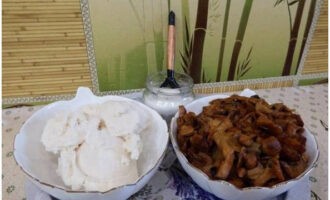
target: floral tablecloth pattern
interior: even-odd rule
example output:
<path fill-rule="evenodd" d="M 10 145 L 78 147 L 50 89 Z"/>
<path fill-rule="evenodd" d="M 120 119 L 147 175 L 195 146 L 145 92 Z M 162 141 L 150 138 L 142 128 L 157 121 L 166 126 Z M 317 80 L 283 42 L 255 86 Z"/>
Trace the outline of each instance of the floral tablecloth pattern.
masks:
<path fill-rule="evenodd" d="M 309 129 L 316 137 L 319 146 L 320 154 L 318 165 L 309 178 L 309 184 L 311 185 L 310 198 L 326 200 L 328 196 L 328 180 L 327 182 L 328 165 L 328 84 L 317 85 L 296 87 L 257 90 L 256 93 L 270 103 L 281 102 L 285 103 L 289 107 L 295 109 L 301 116 L 305 123 L 305 127 Z M 44 106 L 35 106 L 31 107 L 24 107 L 5 109 L 2 110 L 2 198 L 8 200 L 26 200 L 26 195 L 25 188 L 26 178 L 17 165 L 13 156 L 13 144 L 15 135 L 18 133 L 23 123 L 35 112 Z M 159 172 L 163 171 L 167 173 L 156 173 L 159 177 L 153 179 L 141 190 L 136 194 L 130 198 L 130 200 L 147 199 L 207 199 L 212 200 L 217 198 L 204 191 L 194 183 L 191 179 L 182 169 L 179 163 L 176 161 L 170 166 L 163 165 L 159 170 Z M 139 94 L 135 94 L 134 98 L 140 98 Z M 168 149 L 170 155 L 172 150 Z M 167 158 L 170 160 L 174 158 Z"/>

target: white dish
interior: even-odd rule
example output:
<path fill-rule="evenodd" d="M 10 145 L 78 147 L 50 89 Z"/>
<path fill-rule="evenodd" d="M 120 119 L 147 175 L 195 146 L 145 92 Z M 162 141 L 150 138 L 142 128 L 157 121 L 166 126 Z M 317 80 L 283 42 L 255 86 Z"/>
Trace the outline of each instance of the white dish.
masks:
<path fill-rule="evenodd" d="M 170 136 L 172 144 L 179 161 L 184 169 L 192 178 L 197 184 L 205 190 L 223 199 L 238 200 L 242 199 L 249 200 L 259 200 L 274 197 L 290 189 L 308 175 L 316 165 L 319 156 L 319 152 L 317 143 L 314 136 L 306 128 L 304 134 L 306 138 L 306 151 L 309 157 L 308 168 L 299 176 L 297 178 L 282 182 L 271 187 L 250 187 L 241 189 L 236 187 L 230 183 L 222 180 L 212 180 L 204 173 L 199 169 L 191 165 L 180 149 L 177 142 L 177 126 L 176 122 L 178 117 L 178 113 L 172 118 L 170 128 Z M 222 98 L 226 98 L 229 96 L 223 95 L 214 95 L 198 99 L 185 106 L 187 112 L 191 111 L 197 114 L 201 112 L 203 107 L 208 105 L 210 101 L 215 99 Z M 252 91 L 245 91 L 240 95 L 245 96 L 249 96 L 253 95 Z"/>
<path fill-rule="evenodd" d="M 116 199 L 126 199 L 139 190 L 147 183 L 157 170 L 164 156 L 168 141 L 168 131 L 166 123 L 157 112 L 139 102 L 127 98 L 116 96 L 108 96 L 100 97 L 94 96 L 88 88 L 79 88 L 76 96 L 73 100 L 67 101 L 58 101 L 47 106 L 38 111 L 32 116 L 26 122 L 22 127 L 18 135 L 16 135 L 14 143 L 14 156 L 16 161 L 28 178 L 41 189 L 47 193 L 61 200 L 87 200 L 91 199 L 95 200 Z M 124 101 L 133 102 L 145 111 L 150 113 L 152 122 L 150 127 L 153 134 L 145 134 L 141 133 L 141 138 L 143 142 L 143 150 L 137 162 L 139 177 L 135 183 L 112 188 L 105 192 L 87 191 L 74 191 L 67 187 L 56 173 L 57 165 L 57 156 L 46 151 L 40 140 L 43 129 L 47 121 L 58 112 L 65 110 L 72 110 L 87 104 L 102 103 L 109 100 Z"/>

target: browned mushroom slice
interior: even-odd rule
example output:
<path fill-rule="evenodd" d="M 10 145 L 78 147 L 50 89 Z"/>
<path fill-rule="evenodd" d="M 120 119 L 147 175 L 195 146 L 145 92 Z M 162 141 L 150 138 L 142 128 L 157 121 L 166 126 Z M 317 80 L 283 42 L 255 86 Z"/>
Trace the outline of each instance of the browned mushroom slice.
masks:
<path fill-rule="evenodd" d="M 291 178 L 295 178 L 301 174 L 302 173 L 303 173 L 307 166 L 307 162 L 305 162 L 302 158 L 301 160 L 297 162 L 294 164 L 288 164 L 287 162 L 283 161 L 280 162 L 281 165 L 285 173 Z"/>
<path fill-rule="evenodd" d="M 278 141 L 276 137 L 272 136 L 266 138 L 261 140 L 262 144 L 261 142 L 262 151 L 266 154 L 270 156 L 274 156 L 280 153 L 281 149 L 281 145 L 279 141 Z"/>
<path fill-rule="evenodd" d="M 275 178 L 282 181 L 284 180 L 284 178 L 278 159 L 275 157 L 271 158 L 272 159 L 268 161 L 267 166 L 268 167 L 263 168 L 261 164 L 260 164 L 256 167 L 252 169 L 247 171 L 247 177 L 251 179 L 254 186 L 263 186 L 269 181 L 274 178 Z"/>
<path fill-rule="evenodd" d="M 197 154 L 194 154 L 194 158 L 200 162 L 198 163 L 200 163 L 204 166 L 202 167 L 207 166 L 208 166 L 212 164 L 212 158 L 208 155 L 207 154 L 202 152 L 198 152 Z"/>
<path fill-rule="evenodd" d="M 214 167 L 212 158 L 207 154 L 202 152 L 200 152 L 196 155 L 198 156 L 200 160 L 203 165 L 200 167 L 202 171 L 208 175 L 210 177 L 212 176 L 211 171 L 212 168 Z"/>
<path fill-rule="evenodd" d="M 225 157 L 222 152 L 223 151 L 216 150 L 218 151 L 214 151 L 212 155 L 213 163 L 216 167 L 217 170 L 219 168 L 217 167 L 221 164 L 219 163 L 225 159 Z M 214 174 L 215 176 L 215 173 Z"/>
<path fill-rule="evenodd" d="M 218 168 L 218 170 L 215 176 L 216 177 L 222 179 L 226 179 L 228 176 L 233 165 L 234 161 L 235 158 L 233 149 L 228 149 L 232 151 L 228 152 L 226 152 L 225 156 L 225 160 L 223 160 L 220 164 Z"/>
<path fill-rule="evenodd" d="M 220 117 L 222 118 L 209 119 L 208 123 L 210 134 L 208 136 L 208 141 L 213 140 L 213 136 L 215 132 L 224 133 L 225 131 L 233 126 L 230 120 L 226 117 Z"/>
<path fill-rule="evenodd" d="M 280 153 L 281 159 L 281 160 L 294 161 L 299 161 L 301 156 L 300 155 L 297 151 L 286 145 L 282 146 L 282 149 Z"/>
<path fill-rule="evenodd" d="M 262 115 L 261 116 L 260 115 L 256 121 L 256 125 L 260 128 L 275 135 L 279 135 L 283 132 L 282 127 L 276 124 L 271 120 L 266 117 L 268 116 Z"/>
<path fill-rule="evenodd" d="M 239 153 L 237 163 L 236 168 L 241 168 L 243 166 L 245 155 L 246 157 L 246 148 L 244 147 L 242 147 L 240 152 Z"/>
<path fill-rule="evenodd" d="M 213 138 L 217 146 L 218 151 L 219 151 L 223 152 L 221 153 L 224 157 L 224 160 L 221 161 L 219 165 L 218 170 L 215 176 L 218 178 L 222 179 L 226 179 L 228 176 L 233 165 L 235 157 L 234 153 L 234 149 L 232 147 L 228 142 L 230 136 L 228 133 L 227 135 L 223 133 L 219 132 L 216 132 L 213 136 Z"/>
<path fill-rule="evenodd" d="M 181 151 L 185 152 L 187 149 L 187 141 L 185 137 L 180 135 L 177 135 L 177 141 Z"/>
<path fill-rule="evenodd" d="M 297 124 L 302 127 L 304 126 L 304 123 L 300 115 L 292 113 L 292 118 L 294 118 L 295 119 Z"/>
<path fill-rule="evenodd" d="M 261 145 L 259 143 L 255 142 L 254 142 L 251 144 L 252 145 L 247 148 L 249 152 L 253 152 L 257 154 L 260 154 L 261 152 Z"/>
<path fill-rule="evenodd" d="M 232 147 L 233 148 L 235 152 L 240 152 L 242 147 L 242 146 L 238 141 L 238 139 L 241 134 L 240 130 L 236 128 L 233 128 L 235 127 L 229 129 L 224 133 L 225 137 L 227 137 L 227 141 L 228 145 Z"/>
<path fill-rule="evenodd" d="M 286 162 L 285 161 L 281 161 L 280 163 L 285 173 L 291 178 L 292 178 L 296 177 L 296 173 L 294 171 L 293 167 L 291 166 Z"/>
<path fill-rule="evenodd" d="M 178 134 L 184 136 L 191 136 L 194 132 L 194 128 L 192 126 L 188 125 L 183 125 L 179 127 Z"/>
<path fill-rule="evenodd" d="M 189 137 L 190 143 L 192 146 L 193 147 L 197 149 L 198 149 L 203 142 L 203 136 L 198 134 L 193 134 L 190 138 Z"/>
<path fill-rule="evenodd" d="M 256 115 L 255 112 L 251 112 L 247 114 L 241 118 L 237 124 L 237 126 L 243 129 L 245 129 L 249 127 L 253 126 L 253 123 L 254 125 L 256 119 Z"/>
<path fill-rule="evenodd" d="M 223 121 L 223 119 L 217 118 L 213 119 L 209 119 L 208 121 L 208 124 L 210 128 L 211 133 L 212 132 L 216 131 L 217 127 L 221 125 Z"/>
<path fill-rule="evenodd" d="M 209 135 L 211 130 L 210 129 L 209 123 L 210 119 L 211 118 L 209 118 L 204 115 L 200 115 L 200 117 L 199 115 L 197 121 L 199 125 L 198 128 L 199 128 L 198 132 L 206 136 L 208 136 Z"/>
<path fill-rule="evenodd" d="M 177 119 L 177 123 L 178 127 L 182 126 L 183 125 L 188 125 L 195 126 L 197 122 L 197 117 L 194 112 L 189 112 L 184 114 L 178 118 Z"/>
<path fill-rule="evenodd" d="M 273 157 L 271 160 L 271 164 L 270 164 L 274 174 L 279 181 L 284 181 L 285 179 L 285 178 L 282 171 L 279 159 L 278 160 L 278 155 L 277 157 Z"/>
<path fill-rule="evenodd" d="M 245 166 L 247 169 L 251 169 L 257 166 L 258 162 L 258 160 L 256 154 L 254 152 L 250 152 L 246 154 L 244 158 L 245 162 Z"/>
<path fill-rule="evenodd" d="M 247 170 L 244 168 L 238 168 L 237 171 L 237 176 L 241 178 L 242 178 L 247 174 Z"/>
<path fill-rule="evenodd" d="M 239 143 L 245 146 L 251 146 L 253 142 L 253 141 L 252 137 L 244 134 L 241 134 L 239 137 L 238 142 L 239 140 Z"/>
<path fill-rule="evenodd" d="M 184 106 L 180 105 L 179 108 L 179 117 L 181 117 L 186 114 L 186 110 Z"/>
<path fill-rule="evenodd" d="M 245 187 L 245 185 L 242 179 L 238 178 L 232 178 L 227 181 L 239 188 L 241 188 Z"/>
<path fill-rule="evenodd" d="M 233 127 L 233 125 L 230 120 L 230 119 L 226 117 L 227 118 L 224 118 L 221 122 L 221 124 L 216 127 L 216 131 L 221 132 L 223 132 L 232 127 Z"/>
<path fill-rule="evenodd" d="M 276 111 L 287 112 L 291 112 L 292 110 L 287 107 L 282 103 L 275 103 L 273 104 L 272 105 L 272 109 Z"/>
<path fill-rule="evenodd" d="M 300 153 L 306 152 L 305 151 L 305 146 L 306 138 L 302 136 L 298 135 L 297 135 L 293 137 L 288 137 L 283 140 L 283 143 L 290 147 L 290 148 L 294 149 Z"/>
<path fill-rule="evenodd" d="M 274 122 L 282 128 L 282 130 L 285 130 L 287 126 L 287 124 L 290 122 L 286 119 L 275 118 L 274 121 Z"/>
<path fill-rule="evenodd" d="M 273 111 L 267 103 L 264 103 L 259 101 L 259 103 L 258 101 L 255 105 L 255 109 L 257 112 L 266 113 L 264 114 L 269 114 L 273 112 Z"/>
<path fill-rule="evenodd" d="M 263 166 L 259 163 L 255 168 L 248 170 L 247 171 L 247 177 L 252 180 L 257 179 L 257 177 L 259 177 L 263 172 L 265 170 Z"/>
<path fill-rule="evenodd" d="M 271 168 L 267 167 L 266 167 L 264 171 L 254 180 L 253 181 L 253 185 L 256 186 L 262 186 L 266 184 L 267 182 L 273 178 L 274 178 L 273 170 Z"/>
<path fill-rule="evenodd" d="M 293 136 L 297 134 L 297 130 L 301 128 L 301 127 L 296 125 L 296 124 L 292 122 L 288 122 L 286 127 L 285 132 L 288 136 Z"/>

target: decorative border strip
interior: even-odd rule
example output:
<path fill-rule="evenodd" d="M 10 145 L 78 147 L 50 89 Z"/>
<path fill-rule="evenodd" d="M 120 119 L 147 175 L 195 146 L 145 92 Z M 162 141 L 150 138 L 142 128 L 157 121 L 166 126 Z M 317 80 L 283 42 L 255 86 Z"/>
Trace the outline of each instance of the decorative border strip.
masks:
<path fill-rule="evenodd" d="M 296 75 L 288 76 L 274 77 L 255 79 L 251 79 L 235 81 L 221 82 L 208 83 L 196 84 L 195 83 L 194 88 L 201 88 L 205 89 L 207 88 L 222 87 L 233 86 L 242 85 L 255 84 L 266 83 L 286 81 L 297 81 L 309 79 L 325 78 L 329 77 L 327 73 L 318 73 L 316 74 Z"/>
<path fill-rule="evenodd" d="M 83 21 L 84 30 L 86 41 L 87 48 L 87 52 L 89 63 L 91 76 L 92 86 L 92 90 L 95 94 L 99 94 L 100 93 L 97 73 L 97 69 L 95 53 L 93 38 L 92 24 L 91 21 L 89 7 L 88 0 L 81 0 L 80 2 Z"/>
<path fill-rule="evenodd" d="M 72 99 L 75 95 L 73 94 L 65 94 L 63 95 L 58 95 L 46 96 L 30 97 L 26 97 L 8 98 L 3 98 L 2 103 L 3 105 L 18 104 L 29 103 L 46 102 L 50 102 L 55 101 Z"/>
<path fill-rule="evenodd" d="M 328 73 L 318 73 L 316 74 L 297 75 L 289 76 L 275 77 L 256 79 L 241 80 L 237 81 L 223 82 L 207 83 L 195 84 L 193 89 L 205 89 L 223 87 L 242 85 L 246 85 L 255 84 L 265 83 L 291 81 L 297 81 L 309 79 L 328 78 Z M 72 99 L 76 94 L 68 94 L 66 95 L 43 96 L 35 97 L 29 97 L 7 98 L 3 98 L 3 105 L 16 104 L 28 103 L 45 102 L 50 102 L 54 101 Z M 140 89 L 122 90 L 102 92 L 94 93 L 99 96 L 110 95 L 123 95 L 141 92 L 145 89 L 142 88 Z"/>

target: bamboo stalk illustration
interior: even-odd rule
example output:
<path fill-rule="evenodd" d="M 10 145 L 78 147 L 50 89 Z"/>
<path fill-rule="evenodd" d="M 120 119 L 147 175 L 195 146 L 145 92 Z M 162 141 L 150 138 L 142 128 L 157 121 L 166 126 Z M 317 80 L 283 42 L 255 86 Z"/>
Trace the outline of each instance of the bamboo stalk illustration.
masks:
<path fill-rule="evenodd" d="M 252 66 L 250 65 L 251 59 L 251 55 L 253 48 L 254 47 L 251 47 L 245 59 L 244 59 L 240 62 L 238 62 L 236 74 L 236 80 L 239 80 L 244 77 L 243 76 L 251 70 Z"/>
<path fill-rule="evenodd" d="M 182 53 L 180 50 L 181 61 L 182 60 L 181 66 L 184 72 L 188 74 L 190 73 L 189 66 L 190 68 L 192 49 L 192 44 L 191 46 L 192 40 L 190 39 L 190 35 L 188 26 L 186 20 L 184 20 L 183 27 L 184 31 L 183 32 L 185 35 L 183 42 L 183 49 Z"/>
<path fill-rule="evenodd" d="M 153 34 L 155 49 L 156 63 L 157 71 L 161 71 L 163 68 L 163 64 L 165 52 L 165 43 L 163 36 L 164 35 L 163 30 L 163 25 L 162 21 L 163 11 L 161 7 L 161 0 L 157 0 L 159 1 L 153 1 L 151 2 L 152 6 L 152 11 L 153 9 L 152 16 L 153 14 L 153 19 L 157 19 L 157 15 L 160 15 L 159 21 L 153 22 Z"/>
<path fill-rule="evenodd" d="M 294 22 L 292 29 L 290 33 L 290 37 L 289 44 L 283 69 L 282 74 L 282 76 L 286 76 L 290 75 L 290 73 L 292 65 L 293 58 L 296 46 L 297 40 L 298 35 L 303 12 L 305 3 L 305 0 L 300 0 L 298 3 L 298 5 Z"/>
<path fill-rule="evenodd" d="M 252 5 L 253 1 L 254 0 L 246 0 L 244 6 L 240 21 L 239 27 L 237 33 L 236 39 L 232 54 L 229 71 L 227 80 L 230 81 L 234 80 L 235 73 L 236 69 L 237 62 L 241 48 L 245 33 Z"/>
<path fill-rule="evenodd" d="M 188 74 L 189 74 L 189 68 L 191 60 L 192 45 L 191 44 L 192 42 L 190 38 L 190 22 L 189 1 L 187 0 L 182 0 L 182 5 L 181 3 L 182 9 L 182 20 L 182 29 L 183 27 L 182 35 L 183 49 L 184 50 L 180 51 L 181 60 L 182 60 L 181 66 L 184 72 Z"/>
<path fill-rule="evenodd" d="M 191 32 L 189 30 L 190 26 L 190 19 L 189 4 L 189 0 L 182 0 L 181 8 L 182 10 L 182 27 L 186 29 L 185 31 L 182 31 L 182 35 L 183 47 L 189 46 L 190 37 L 189 33 Z"/>
<path fill-rule="evenodd" d="M 297 65 L 296 69 L 295 74 L 297 74 L 298 68 L 301 61 L 302 55 L 305 48 L 306 43 L 309 32 L 313 19 L 315 11 L 316 3 L 317 0 L 312 0 L 310 6 L 305 29 L 303 37 L 302 44 L 300 51 Z"/>
<path fill-rule="evenodd" d="M 221 74 L 223 62 L 224 49 L 225 49 L 226 38 L 228 22 L 230 6 L 231 2 L 231 0 L 227 0 L 225 11 L 225 13 L 222 32 L 221 44 L 219 54 L 218 67 L 216 77 L 216 81 L 219 82 L 221 78 Z"/>
<path fill-rule="evenodd" d="M 208 10 L 208 6 L 209 0 L 198 0 L 197 16 L 196 21 L 193 39 L 191 61 L 189 66 L 190 74 L 194 81 L 194 83 L 200 83 L 201 81 L 201 73 L 202 69 L 201 68 L 203 52 L 203 48 L 205 36 L 207 25 Z"/>

